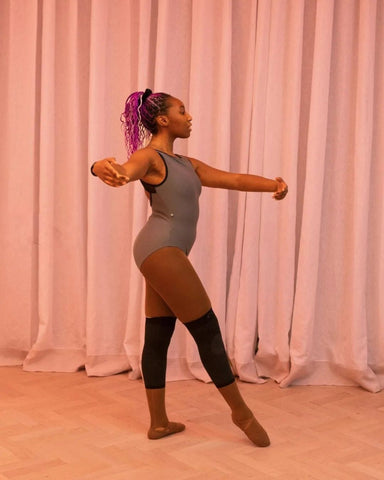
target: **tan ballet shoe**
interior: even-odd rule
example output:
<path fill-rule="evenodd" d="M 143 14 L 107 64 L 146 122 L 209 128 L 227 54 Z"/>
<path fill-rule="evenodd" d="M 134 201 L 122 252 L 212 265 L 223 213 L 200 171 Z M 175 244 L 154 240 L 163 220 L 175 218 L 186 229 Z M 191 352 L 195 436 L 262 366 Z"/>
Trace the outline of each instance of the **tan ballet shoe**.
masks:
<path fill-rule="evenodd" d="M 253 443 L 259 447 L 266 447 L 270 445 L 270 440 L 267 433 L 262 426 L 261 426 L 253 415 L 249 418 L 244 420 L 239 420 L 235 419 L 233 415 L 232 416 L 233 423 L 241 429 Z"/>
<path fill-rule="evenodd" d="M 181 423 L 171 422 L 170 421 L 166 427 L 151 427 L 148 432 L 147 436 L 148 438 L 153 440 L 160 439 L 167 436 L 181 432 L 185 430 L 185 425 Z"/>

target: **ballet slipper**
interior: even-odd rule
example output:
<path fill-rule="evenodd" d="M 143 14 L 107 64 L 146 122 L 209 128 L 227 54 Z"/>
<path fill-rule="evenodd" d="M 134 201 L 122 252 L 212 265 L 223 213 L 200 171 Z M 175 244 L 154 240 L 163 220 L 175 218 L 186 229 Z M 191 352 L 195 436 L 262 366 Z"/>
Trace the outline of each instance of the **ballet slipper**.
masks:
<path fill-rule="evenodd" d="M 151 427 L 149 430 L 147 435 L 149 439 L 153 440 L 160 439 L 167 436 L 181 432 L 185 430 L 185 425 L 181 423 L 171 422 L 170 421 L 166 427 Z"/>
<path fill-rule="evenodd" d="M 248 418 L 243 420 L 235 419 L 232 413 L 232 419 L 234 424 L 239 427 L 254 444 L 259 447 L 266 447 L 270 445 L 270 440 L 266 432 L 253 415 Z"/>

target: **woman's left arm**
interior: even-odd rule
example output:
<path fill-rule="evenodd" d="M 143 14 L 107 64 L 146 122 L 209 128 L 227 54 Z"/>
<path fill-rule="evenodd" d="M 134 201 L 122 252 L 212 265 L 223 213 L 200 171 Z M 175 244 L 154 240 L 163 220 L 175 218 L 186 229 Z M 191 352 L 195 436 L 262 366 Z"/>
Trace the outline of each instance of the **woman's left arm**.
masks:
<path fill-rule="evenodd" d="M 265 177 L 249 174 L 232 173 L 214 168 L 196 159 L 190 158 L 192 164 L 203 185 L 208 187 L 251 192 L 273 192 L 273 197 L 277 200 L 282 200 L 286 195 L 288 191 L 288 186 L 280 176 L 273 180 Z"/>

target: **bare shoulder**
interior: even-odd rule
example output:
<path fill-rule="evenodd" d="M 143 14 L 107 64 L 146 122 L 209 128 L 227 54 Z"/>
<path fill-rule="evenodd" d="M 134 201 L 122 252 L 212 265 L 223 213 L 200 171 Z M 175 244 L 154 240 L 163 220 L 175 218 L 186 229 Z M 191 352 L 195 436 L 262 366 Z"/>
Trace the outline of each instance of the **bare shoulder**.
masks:
<path fill-rule="evenodd" d="M 147 175 L 151 173 L 151 172 L 159 170 L 161 167 L 161 160 L 158 154 L 153 149 L 145 147 L 141 149 L 137 150 L 129 157 L 128 162 L 132 164 L 139 165 L 144 168 L 145 167 Z"/>
<path fill-rule="evenodd" d="M 218 169 L 207 164 L 197 159 L 188 157 L 195 170 L 201 181 L 203 186 L 218 188 L 234 189 L 234 182 L 236 178 L 236 174 Z"/>
<path fill-rule="evenodd" d="M 212 167 L 208 164 L 202 161 L 192 157 L 186 157 L 191 163 L 196 172 L 206 171 L 209 170 L 216 171 L 218 170 L 213 167 Z"/>
<path fill-rule="evenodd" d="M 153 163 L 153 162 L 156 158 L 156 154 L 153 149 L 145 147 L 141 149 L 137 150 L 130 156 L 129 161 L 136 162 L 145 163 L 149 165 Z"/>
<path fill-rule="evenodd" d="M 145 173 L 141 178 L 145 181 L 149 183 L 158 183 L 163 180 L 166 174 L 164 163 L 159 155 L 153 148 L 145 147 L 134 152 L 130 157 L 129 162 L 140 164 L 146 167 Z"/>
<path fill-rule="evenodd" d="M 189 160 L 193 167 L 195 171 L 204 163 L 202 162 L 197 159 L 190 157 L 186 156 L 185 158 L 187 158 Z"/>

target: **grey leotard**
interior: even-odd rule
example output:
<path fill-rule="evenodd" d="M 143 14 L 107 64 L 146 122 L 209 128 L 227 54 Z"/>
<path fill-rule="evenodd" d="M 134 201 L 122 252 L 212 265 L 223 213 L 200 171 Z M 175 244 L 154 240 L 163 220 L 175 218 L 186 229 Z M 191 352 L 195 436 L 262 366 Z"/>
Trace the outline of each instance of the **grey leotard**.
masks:
<path fill-rule="evenodd" d="M 170 246 L 178 247 L 188 255 L 194 243 L 196 234 L 196 226 L 199 214 L 199 196 L 201 192 L 201 183 L 191 163 L 187 158 L 179 156 L 172 156 L 158 151 L 165 165 L 166 173 L 164 180 L 159 185 L 152 185 L 142 181 L 143 186 L 150 194 L 152 213 L 147 222 L 136 238 L 133 250 L 135 261 L 139 268 L 144 260 L 153 252 L 163 247 Z"/>

